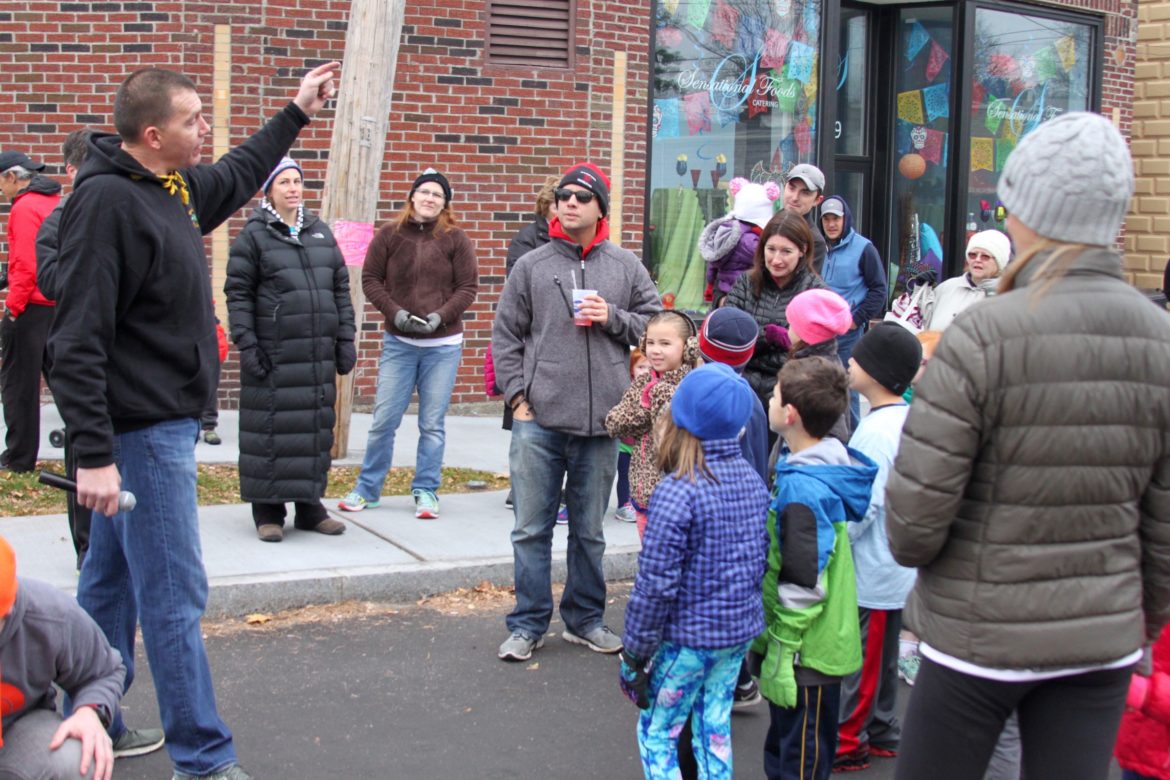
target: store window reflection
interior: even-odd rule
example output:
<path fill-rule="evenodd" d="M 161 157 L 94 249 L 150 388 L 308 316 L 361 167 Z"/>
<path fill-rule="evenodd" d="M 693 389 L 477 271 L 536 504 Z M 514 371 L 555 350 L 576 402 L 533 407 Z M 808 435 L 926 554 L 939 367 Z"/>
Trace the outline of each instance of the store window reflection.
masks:
<path fill-rule="evenodd" d="M 646 261 L 667 304 L 682 309 L 702 309 L 706 268 L 697 248 L 699 234 L 707 223 L 726 214 L 729 207 L 727 183 L 738 175 L 756 182 L 783 181 L 785 172 L 799 162 L 815 162 L 820 10 L 820 0 L 662 0 L 656 4 L 654 39 L 650 217 Z"/>
<path fill-rule="evenodd" d="M 895 167 L 891 221 L 892 250 L 889 259 L 889 278 L 896 281 L 891 286 L 891 296 L 902 291 L 906 280 L 932 268 L 941 277 L 947 208 L 946 195 L 947 162 L 951 146 L 952 41 L 953 37 L 952 9 L 947 8 L 903 9 L 898 24 L 898 72 L 896 88 Z"/>
<path fill-rule="evenodd" d="M 838 67 L 836 88 L 837 94 L 837 124 L 834 129 L 837 155 L 863 156 L 869 152 L 865 147 L 867 115 L 867 49 L 869 14 L 855 9 L 841 8 L 842 22 L 841 60 Z"/>
<path fill-rule="evenodd" d="M 856 229 L 864 233 L 862 226 L 866 224 L 866 210 L 868 206 L 864 194 L 865 177 L 862 173 L 839 169 L 834 176 L 834 180 L 827 188 L 829 194 L 842 195 L 850 205 Z"/>
<path fill-rule="evenodd" d="M 1068 111 L 1089 109 L 1092 27 L 1072 22 L 979 8 L 975 22 L 971 109 L 972 113 L 970 167 L 964 212 L 967 230 L 1004 229 L 1004 214 L 994 192 L 1005 160 L 1018 141 L 1039 124 Z"/>

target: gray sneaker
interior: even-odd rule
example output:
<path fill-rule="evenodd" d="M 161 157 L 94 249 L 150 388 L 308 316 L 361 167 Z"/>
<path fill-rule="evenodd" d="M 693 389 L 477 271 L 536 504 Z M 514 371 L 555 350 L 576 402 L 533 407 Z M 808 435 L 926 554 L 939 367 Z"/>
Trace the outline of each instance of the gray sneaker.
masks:
<path fill-rule="evenodd" d="M 623 644 L 620 638 L 606 626 L 602 625 L 581 635 L 575 634 L 566 629 L 562 634 L 565 641 L 574 644 L 584 645 L 595 652 L 607 654 L 617 654 L 623 649 Z"/>
<path fill-rule="evenodd" d="M 176 770 L 173 776 L 173 780 L 253 780 L 252 776 L 245 771 L 237 764 L 233 764 L 227 768 L 213 774 L 196 776 L 180 772 Z"/>
<path fill-rule="evenodd" d="M 127 728 L 113 742 L 113 755 L 115 759 L 139 756 L 151 753 L 161 748 L 165 742 L 165 733 L 160 729 L 131 729 Z"/>
<path fill-rule="evenodd" d="M 535 639 L 531 639 L 519 631 L 515 631 L 499 646 L 498 656 L 501 660 L 510 661 L 525 661 L 531 658 L 533 651 L 541 648 L 544 644 L 544 636 Z"/>

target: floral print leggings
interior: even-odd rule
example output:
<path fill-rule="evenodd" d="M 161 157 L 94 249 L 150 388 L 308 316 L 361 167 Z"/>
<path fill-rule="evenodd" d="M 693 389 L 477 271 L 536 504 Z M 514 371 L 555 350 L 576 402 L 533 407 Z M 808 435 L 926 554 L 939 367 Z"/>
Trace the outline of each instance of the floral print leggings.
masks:
<path fill-rule="evenodd" d="M 749 647 L 748 643 L 717 650 L 698 649 L 663 641 L 654 657 L 649 689 L 651 708 L 642 711 L 638 727 L 639 749 L 646 778 L 679 779 L 677 740 L 689 715 L 692 719 L 693 747 L 699 778 L 728 779 L 732 778 L 732 752 L 730 718 L 734 689 L 742 661 Z"/>

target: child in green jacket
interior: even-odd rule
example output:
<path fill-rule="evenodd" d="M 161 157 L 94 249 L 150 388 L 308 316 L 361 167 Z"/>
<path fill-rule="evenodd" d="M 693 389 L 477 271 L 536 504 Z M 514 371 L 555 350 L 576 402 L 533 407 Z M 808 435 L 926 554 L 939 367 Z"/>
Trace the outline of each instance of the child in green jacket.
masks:
<path fill-rule="evenodd" d="M 867 457 L 826 435 L 846 407 L 847 376 L 839 361 L 819 357 L 790 360 L 781 371 L 769 407 L 769 426 L 784 438 L 788 452 L 777 464 L 773 497 L 768 515 L 769 549 L 763 592 L 767 630 L 754 643 L 753 652 L 762 658 L 759 679 L 760 690 L 769 703 L 771 723 L 765 744 L 764 766 L 767 778 L 829 778 L 835 753 L 841 678 L 858 670 L 862 662 L 854 570 L 845 522 L 862 520 L 868 507 L 877 466 Z"/>

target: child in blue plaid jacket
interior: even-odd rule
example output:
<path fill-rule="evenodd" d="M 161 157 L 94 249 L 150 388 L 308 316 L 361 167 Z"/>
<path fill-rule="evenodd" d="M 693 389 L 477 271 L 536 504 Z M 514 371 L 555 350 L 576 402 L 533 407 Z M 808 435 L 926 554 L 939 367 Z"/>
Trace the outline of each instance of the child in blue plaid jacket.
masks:
<path fill-rule="evenodd" d="M 689 715 L 692 719 L 694 756 L 705 778 L 732 778 L 730 714 L 736 677 L 751 640 L 765 629 L 760 583 L 764 573 L 768 542 L 765 520 L 769 494 L 761 477 L 741 455 L 738 437 L 750 417 L 755 400 L 749 384 L 725 365 L 714 363 L 692 370 L 679 384 L 667 413 L 659 421 L 658 465 L 667 476 L 656 487 L 648 506 L 650 519 L 639 560 L 639 571 L 626 613 L 621 688 L 642 710 L 638 727 L 639 748 L 646 778 L 678 777 L 677 738 Z"/>

